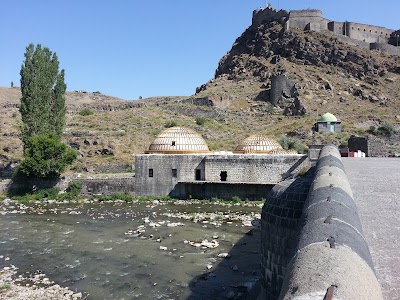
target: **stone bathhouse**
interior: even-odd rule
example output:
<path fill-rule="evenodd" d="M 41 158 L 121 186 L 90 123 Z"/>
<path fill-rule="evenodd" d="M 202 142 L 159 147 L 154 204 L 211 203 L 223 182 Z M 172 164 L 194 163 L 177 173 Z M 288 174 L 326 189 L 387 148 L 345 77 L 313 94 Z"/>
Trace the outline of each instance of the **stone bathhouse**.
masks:
<path fill-rule="evenodd" d="M 213 197 L 230 198 L 235 196 L 253 199 L 258 199 L 265 197 L 271 186 L 284 179 L 300 168 L 307 162 L 306 155 L 300 155 L 290 151 L 286 151 L 276 142 L 266 137 L 258 135 L 252 136 L 240 143 L 234 152 L 211 152 L 203 138 L 192 130 L 180 127 L 172 127 L 161 133 L 153 142 L 145 154 L 136 155 L 135 168 L 135 194 L 140 196 L 151 195 L 155 196 L 166 195 L 181 198 L 209 198 Z"/>
<path fill-rule="evenodd" d="M 315 31 L 319 32 L 323 31 L 333 33 L 341 41 L 371 50 L 379 50 L 389 52 L 395 54 L 400 54 L 400 40 L 400 30 L 397 31 L 378 26 L 364 24 L 346 21 L 342 22 L 334 21 L 324 18 L 322 11 L 314 9 L 298 10 L 287 11 L 285 10 L 277 10 L 269 6 L 267 8 L 253 11 L 252 25 L 256 25 L 267 22 L 278 22 L 284 26 L 285 30 L 289 30 L 294 28 L 306 31 Z"/>

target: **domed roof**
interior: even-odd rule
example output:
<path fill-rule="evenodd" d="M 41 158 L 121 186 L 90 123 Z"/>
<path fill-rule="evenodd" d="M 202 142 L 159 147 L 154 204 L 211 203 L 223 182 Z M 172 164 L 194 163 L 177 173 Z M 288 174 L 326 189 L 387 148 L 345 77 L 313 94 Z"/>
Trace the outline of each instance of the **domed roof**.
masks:
<path fill-rule="evenodd" d="M 254 153 L 265 154 L 269 153 L 274 150 L 283 150 L 283 149 L 279 143 L 265 136 L 261 135 L 252 135 L 244 140 L 239 144 L 234 152 L 237 153 Z"/>
<path fill-rule="evenodd" d="M 165 130 L 157 136 L 150 146 L 148 151 L 144 152 L 149 154 L 153 153 L 176 154 L 191 154 L 210 153 L 209 149 L 205 141 L 199 134 L 192 130 L 188 128 L 180 127 L 172 127 Z"/>
<path fill-rule="evenodd" d="M 320 119 L 319 121 L 322 122 L 336 122 L 338 121 L 336 117 L 332 114 L 328 112 L 328 113 L 323 114 Z"/>

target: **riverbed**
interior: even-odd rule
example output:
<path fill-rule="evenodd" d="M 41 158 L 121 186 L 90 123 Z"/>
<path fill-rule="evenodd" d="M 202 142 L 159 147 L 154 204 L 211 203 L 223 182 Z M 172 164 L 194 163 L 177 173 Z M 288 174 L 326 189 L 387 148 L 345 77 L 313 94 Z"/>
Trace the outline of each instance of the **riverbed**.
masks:
<path fill-rule="evenodd" d="M 26 277 L 44 274 L 55 284 L 68 288 L 76 293 L 81 292 L 83 299 L 244 299 L 260 277 L 260 240 L 259 221 L 262 204 L 252 202 L 233 204 L 204 201 L 154 201 L 126 203 L 122 201 L 107 203 L 92 201 L 71 203 L 39 202 L 24 206 L 5 199 L 0 207 L 0 267 L 18 266 L 18 274 Z"/>

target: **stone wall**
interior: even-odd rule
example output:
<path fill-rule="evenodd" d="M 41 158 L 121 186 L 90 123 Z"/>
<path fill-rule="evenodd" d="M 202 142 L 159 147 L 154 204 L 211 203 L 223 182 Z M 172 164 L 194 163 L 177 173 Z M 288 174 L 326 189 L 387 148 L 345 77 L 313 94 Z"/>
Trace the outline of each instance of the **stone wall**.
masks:
<path fill-rule="evenodd" d="M 307 176 L 289 179 L 279 183 L 274 187 L 268 195 L 262 210 L 261 235 L 262 240 L 261 247 L 261 251 L 262 255 L 261 259 L 262 277 L 261 281 L 262 289 L 260 300 L 278 299 L 286 271 L 286 267 L 292 255 L 296 245 L 299 223 L 312 178 L 312 170 Z"/>
<path fill-rule="evenodd" d="M 372 135 L 365 137 L 358 137 L 353 135 L 349 137 L 348 143 L 349 151 L 356 152 L 360 150 L 365 153 L 366 157 L 389 157 L 389 152 L 383 140 L 379 138 Z"/>
<path fill-rule="evenodd" d="M 271 77 L 271 88 L 269 94 L 269 102 L 273 105 L 282 109 L 285 115 L 303 115 L 306 113 L 306 109 L 301 102 L 299 98 L 299 94 L 295 83 L 290 80 L 287 76 L 283 74 L 284 75 L 275 75 Z"/>
<path fill-rule="evenodd" d="M 302 183 L 297 199 L 290 190 L 291 183 L 283 184 L 268 195 L 267 200 L 263 208 L 262 221 L 262 245 L 263 291 L 259 299 L 326 299 L 330 293 L 339 299 L 383 299 L 380 286 L 375 276 L 373 264 L 368 247 L 363 235 L 361 224 L 348 180 L 338 150 L 335 146 L 325 146 L 321 151 L 314 173 L 312 181 L 306 198 L 304 188 L 307 184 Z M 303 204 L 304 205 L 300 219 L 298 211 Z"/>
<path fill-rule="evenodd" d="M 211 199 L 214 197 L 229 200 L 234 197 L 238 197 L 243 200 L 260 200 L 265 199 L 270 190 L 272 189 L 273 185 L 263 184 L 217 182 L 183 182 L 177 184 L 168 196 L 180 199 Z"/>
<path fill-rule="evenodd" d="M 136 155 L 135 169 L 136 173 L 135 178 L 136 195 L 151 195 L 155 196 L 166 195 L 170 195 L 178 183 L 205 182 L 249 183 L 270 184 L 275 184 L 295 172 L 308 167 L 309 162 L 306 155 L 253 155 L 249 154 L 243 155 L 236 154 L 220 155 L 213 154 L 207 155 L 179 155 L 157 154 Z M 152 176 L 148 176 L 151 168 Z"/>
<path fill-rule="evenodd" d="M 389 43 L 397 47 L 400 34 L 393 30 L 378 26 L 364 24 L 352 22 L 342 22 L 332 21 L 325 18 L 320 10 L 311 9 L 301 10 L 294 10 L 289 12 L 282 10 L 279 12 L 270 7 L 265 9 L 259 10 L 253 12 L 253 27 L 262 23 L 267 22 L 277 21 L 284 25 L 285 30 L 289 30 L 294 27 L 301 30 L 324 31 L 329 31 L 338 36 L 348 37 L 341 41 L 356 45 L 358 40 L 361 47 L 368 49 L 376 49 L 395 54 L 399 54 L 395 47 L 387 47 L 383 45 L 389 45 Z"/>
<path fill-rule="evenodd" d="M 73 180 L 74 181 L 78 181 L 82 183 L 81 194 L 88 195 L 98 194 L 109 195 L 117 193 L 135 195 L 135 181 L 133 175 L 132 177 L 122 178 L 107 178 L 85 179 Z"/>
<path fill-rule="evenodd" d="M 136 155 L 135 166 L 135 178 L 136 194 L 140 196 L 143 195 L 152 195 L 156 196 L 165 195 L 169 195 L 178 182 L 187 181 L 191 182 L 196 180 L 196 169 L 200 171 L 200 180 L 204 180 L 204 162 L 203 162 L 205 155 L 178 155 L 156 154 L 144 154 L 140 155 Z M 173 169 L 177 170 L 176 177 L 173 177 L 172 171 Z M 149 169 L 153 169 L 153 176 L 149 177 Z"/>
<path fill-rule="evenodd" d="M 287 28 L 297 28 L 303 30 L 307 30 L 320 31 L 327 30 L 328 26 L 328 20 L 323 17 L 322 11 L 318 10 L 311 9 L 307 10 L 296 10 L 290 11 L 289 16 L 287 23 Z"/>
<path fill-rule="evenodd" d="M 275 184 L 287 177 L 296 170 L 300 169 L 302 167 L 302 163 L 306 161 L 306 156 L 302 155 L 273 155 L 246 154 L 242 155 L 209 155 L 205 157 L 205 180 L 213 182 L 221 182 L 221 172 L 226 172 L 227 177 L 226 182 L 247 183 Z"/>
<path fill-rule="evenodd" d="M 400 55 L 400 47 L 398 47 L 385 43 L 371 43 L 370 46 L 370 50 L 377 50 L 386 53 L 388 53 Z"/>
<path fill-rule="evenodd" d="M 370 50 L 370 43 L 365 42 L 361 40 L 359 40 L 353 39 L 347 36 L 343 35 L 335 35 L 335 38 L 340 41 L 344 43 L 345 43 L 358 47 L 365 49 Z"/>
<path fill-rule="evenodd" d="M 285 10 L 279 10 L 279 11 L 271 7 L 267 7 L 267 8 L 256 10 L 253 11 L 252 24 L 253 26 L 257 26 L 263 23 L 268 23 L 273 21 L 278 22 L 282 24 L 286 21 L 289 15 L 289 13 Z"/>
<path fill-rule="evenodd" d="M 346 22 L 345 25 L 346 27 L 345 32 L 347 36 L 351 38 L 369 43 L 388 43 L 391 33 L 395 30 L 387 29 L 382 27 L 357 23 L 351 22 Z"/>

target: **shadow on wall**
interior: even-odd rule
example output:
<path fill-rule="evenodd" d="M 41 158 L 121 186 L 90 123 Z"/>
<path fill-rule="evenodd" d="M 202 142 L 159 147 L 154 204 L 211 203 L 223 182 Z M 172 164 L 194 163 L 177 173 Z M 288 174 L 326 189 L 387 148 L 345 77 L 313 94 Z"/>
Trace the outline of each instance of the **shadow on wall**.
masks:
<path fill-rule="evenodd" d="M 13 196 L 27 194 L 35 192 L 44 189 L 48 189 L 53 188 L 59 185 L 64 181 L 64 178 L 54 178 L 50 179 L 38 178 L 28 178 L 22 175 L 17 175 L 12 178 L 9 184 L 6 188 L 7 196 L 11 197 Z"/>
<path fill-rule="evenodd" d="M 260 251 L 260 244 L 261 236 L 259 226 L 260 220 L 256 219 L 251 222 L 255 225 L 250 229 L 247 227 L 238 227 L 238 231 L 243 232 L 243 237 L 234 244 L 228 253 L 220 253 L 217 248 L 204 251 L 214 251 L 216 263 L 210 270 L 205 270 L 204 273 L 192 279 L 189 285 L 191 291 L 189 295 L 184 295 L 183 299 L 192 300 L 198 300 L 211 299 L 215 300 L 230 299 L 238 299 L 242 300 L 249 299 L 257 299 L 259 282 L 261 276 L 260 261 L 261 256 Z M 225 257 L 217 257 L 219 256 L 227 256 Z"/>

